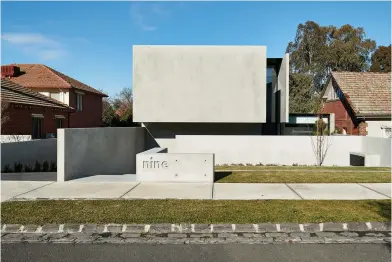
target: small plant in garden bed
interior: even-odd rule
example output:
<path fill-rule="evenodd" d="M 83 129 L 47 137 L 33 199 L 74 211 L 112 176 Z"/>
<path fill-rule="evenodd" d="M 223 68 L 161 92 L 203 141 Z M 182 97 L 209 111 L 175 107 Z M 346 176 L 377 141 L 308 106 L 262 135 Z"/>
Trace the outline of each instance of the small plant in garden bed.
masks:
<path fill-rule="evenodd" d="M 35 166 L 33 170 L 35 172 L 41 172 L 42 165 L 37 161 L 36 160 Z"/>
<path fill-rule="evenodd" d="M 44 161 L 42 165 L 42 172 L 48 172 L 49 170 L 49 165 L 48 161 Z"/>
<path fill-rule="evenodd" d="M 18 163 L 14 163 L 14 172 L 18 173 L 23 172 L 23 166 L 19 161 Z"/>
<path fill-rule="evenodd" d="M 29 165 L 25 165 L 24 168 L 24 172 L 32 172 L 33 170 L 33 168 Z"/>
<path fill-rule="evenodd" d="M 4 167 L 3 171 L 1 172 L 5 173 L 9 173 L 13 172 L 13 171 L 9 164 L 6 164 Z"/>
<path fill-rule="evenodd" d="M 50 171 L 52 172 L 56 172 L 57 171 L 57 167 L 55 162 L 51 161 L 50 167 Z"/>

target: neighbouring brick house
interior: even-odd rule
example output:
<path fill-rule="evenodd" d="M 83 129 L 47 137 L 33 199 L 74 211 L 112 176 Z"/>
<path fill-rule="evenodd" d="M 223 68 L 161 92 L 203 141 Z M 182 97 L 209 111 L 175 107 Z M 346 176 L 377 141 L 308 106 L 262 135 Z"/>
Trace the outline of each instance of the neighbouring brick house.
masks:
<path fill-rule="evenodd" d="M 1 83 L 1 90 L 2 116 L 1 129 L 2 141 L 15 141 L 14 136 L 21 136 L 28 137 L 26 140 L 46 137 L 49 134 L 56 134 L 57 128 L 65 128 L 69 127 L 70 114 L 75 111 L 73 108 L 61 102 L 23 87 L 8 80 L 2 78 Z"/>
<path fill-rule="evenodd" d="M 22 86 L 57 100 L 75 109 L 75 112 L 71 114 L 69 127 L 74 128 L 81 128 L 98 127 L 102 126 L 102 98 L 107 96 L 107 95 L 93 88 L 74 79 L 51 68 L 42 64 L 14 64 L 2 66 L 2 77 Z"/>
<path fill-rule="evenodd" d="M 322 113 L 335 113 L 335 126 L 340 129 L 345 133 L 349 135 L 360 135 L 378 137 L 391 137 L 391 73 L 352 72 L 332 72 L 329 80 L 323 92 L 323 96 L 324 105 Z"/>

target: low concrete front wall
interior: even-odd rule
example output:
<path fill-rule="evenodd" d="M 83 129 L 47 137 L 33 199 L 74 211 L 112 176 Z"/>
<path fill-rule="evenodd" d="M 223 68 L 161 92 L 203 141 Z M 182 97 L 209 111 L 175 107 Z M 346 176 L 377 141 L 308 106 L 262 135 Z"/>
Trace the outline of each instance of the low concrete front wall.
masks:
<path fill-rule="evenodd" d="M 173 147 L 169 148 L 169 152 L 174 153 L 180 152 L 185 153 L 195 152 L 202 153 L 215 153 L 215 164 L 262 164 L 291 165 L 295 164 L 302 165 L 312 165 L 316 164 L 316 158 L 312 146 L 312 140 L 315 141 L 315 137 L 305 136 L 176 136 L 175 142 Z M 372 138 L 360 136 L 328 136 L 326 143 L 330 145 L 324 161 L 323 165 L 328 166 L 350 166 L 350 152 L 364 152 L 371 155 L 380 154 L 380 166 L 391 166 L 391 139 L 383 138 Z"/>
<path fill-rule="evenodd" d="M 77 178 L 95 175 L 135 174 L 136 170 L 136 154 L 145 151 L 145 129 L 140 127 L 121 127 L 117 128 L 110 127 L 106 128 L 84 128 L 58 129 L 58 148 L 57 181 L 61 182 Z"/>
<path fill-rule="evenodd" d="M 14 166 L 14 163 L 19 163 L 33 167 L 37 160 L 42 166 L 42 162 L 47 161 L 49 165 L 52 162 L 56 162 L 57 158 L 57 139 L 54 138 L 50 139 L 43 139 L 19 142 L 1 143 L 1 169 L 4 169 L 5 165 L 9 165 L 13 170 Z"/>
<path fill-rule="evenodd" d="M 196 153 L 185 153 L 187 154 L 179 153 L 165 153 L 168 149 L 160 148 L 153 148 L 153 149 L 137 154 L 136 158 L 137 164 L 136 180 L 146 182 L 205 182 L 212 183 L 214 179 L 214 154 L 208 153 L 204 153 L 200 154 Z"/>

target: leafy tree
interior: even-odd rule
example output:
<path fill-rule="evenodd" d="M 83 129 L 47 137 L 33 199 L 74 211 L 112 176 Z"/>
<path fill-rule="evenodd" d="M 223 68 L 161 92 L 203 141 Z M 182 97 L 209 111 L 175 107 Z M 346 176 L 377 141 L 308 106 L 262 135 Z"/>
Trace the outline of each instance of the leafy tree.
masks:
<path fill-rule="evenodd" d="M 367 71 L 370 65 L 370 55 L 374 50 L 376 46 L 375 41 L 365 38 L 365 34 L 364 29 L 360 27 L 356 28 L 349 25 L 344 25 L 339 28 L 332 26 L 321 26 L 312 21 L 308 21 L 304 24 L 298 24 L 295 40 L 289 43 L 286 52 L 290 53 L 290 74 L 301 74 L 303 75 L 291 76 L 291 83 L 296 85 L 290 88 L 290 108 L 291 112 L 309 112 L 309 103 L 303 103 L 308 99 L 312 100 L 323 88 L 332 70 L 333 71 Z M 311 78 L 306 80 L 305 75 Z M 306 90 L 299 90 L 302 88 Z"/>
<path fill-rule="evenodd" d="M 102 116 L 103 122 L 105 126 L 119 127 L 123 127 L 138 126 L 138 124 L 133 122 L 133 96 L 131 88 L 123 88 L 120 93 L 116 95 L 113 99 L 106 99 L 108 98 L 103 99 L 103 112 Z"/>
<path fill-rule="evenodd" d="M 371 60 L 372 63 L 370 69 L 371 72 L 391 72 L 391 45 L 387 46 L 379 46 L 376 50 L 372 55 Z"/>
<path fill-rule="evenodd" d="M 119 94 L 114 98 L 113 105 L 114 108 L 116 113 L 120 118 L 120 120 L 125 121 L 130 118 L 132 118 L 133 108 L 133 98 L 132 89 L 130 88 L 123 88 Z"/>
<path fill-rule="evenodd" d="M 328 61 L 327 65 L 329 71 L 344 71 L 359 72 L 368 70 L 370 66 L 370 54 L 376 49 L 376 42 L 365 38 L 366 36 L 364 29 L 360 27 L 355 28 L 350 25 L 344 25 L 340 28 L 330 27 L 329 32 L 331 40 L 328 50 Z"/>
<path fill-rule="evenodd" d="M 104 126 L 110 126 L 112 122 L 116 115 L 115 116 L 115 111 L 109 98 L 103 98 L 102 103 L 102 121 Z"/>
<path fill-rule="evenodd" d="M 315 105 L 317 97 L 312 90 L 312 77 L 306 74 L 302 73 L 291 73 L 289 79 L 289 92 L 290 96 L 289 111 L 297 113 L 315 113 Z"/>

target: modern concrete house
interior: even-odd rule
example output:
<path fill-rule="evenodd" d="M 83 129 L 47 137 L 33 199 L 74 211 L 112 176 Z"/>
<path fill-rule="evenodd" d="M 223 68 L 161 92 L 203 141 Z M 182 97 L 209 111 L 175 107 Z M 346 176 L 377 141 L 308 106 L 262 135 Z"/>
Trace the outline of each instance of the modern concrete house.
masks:
<path fill-rule="evenodd" d="M 175 135 L 276 135 L 283 134 L 284 123 L 288 123 L 289 71 L 289 57 L 287 53 L 283 58 L 267 58 L 267 48 L 263 46 L 158 46 L 133 46 L 133 80 L 134 102 L 134 122 L 140 122 L 144 125 L 160 147 L 166 147 L 171 151 L 174 145 Z"/>

